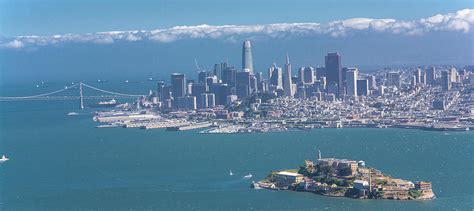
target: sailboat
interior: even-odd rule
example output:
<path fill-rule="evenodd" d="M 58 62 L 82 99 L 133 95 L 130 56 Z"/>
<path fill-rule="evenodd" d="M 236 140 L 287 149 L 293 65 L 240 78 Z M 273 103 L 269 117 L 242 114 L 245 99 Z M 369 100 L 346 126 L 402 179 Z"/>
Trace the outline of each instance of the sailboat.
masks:
<path fill-rule="evenodd" d="M 234 175 L 231 169 L 229 172 L 230 177 L 231 176 L 233 176 Z"/>
<path fill-rule="evenodd" d="M 4 154 L 0 160 L 0 163 L 3 163 L 9 160 L 9 158 L 7 158 Z"/>

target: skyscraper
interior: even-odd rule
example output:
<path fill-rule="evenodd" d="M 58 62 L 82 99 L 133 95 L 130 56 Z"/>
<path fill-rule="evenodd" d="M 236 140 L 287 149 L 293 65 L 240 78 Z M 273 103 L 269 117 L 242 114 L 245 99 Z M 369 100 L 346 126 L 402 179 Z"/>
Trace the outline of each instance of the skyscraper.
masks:
<path fill-rule="evenodd" d="M 314 82 L 315 76 L 315 72 L 313 67 L 305 67 L 304 69 L 303 80 L 304 78 L 304 83 L 311 84 L 315 83 Z"/>
<path fill-rule="evenodd" d="M 200 108 L 206 109 L 204 108 L 210 108 L 215 107 L 215 95 L 212 93 L 202 93 L 200 96 Z"/>
<path fill-rule="evenodd" d="M 246 71 L 241 71 L 243 72 L 237 72 L 236 75 L 236 88 L 237 94 L 239 98 L 243 98 L 248 96 L 250 92 L 250 88 L 251 78 L 250 72 Z"/>
<path fill-rule="evenodd" d="M 360 96 L 365 95 L 366 97 L 369 93 L 368 86 L 368 80 L 364 79 L 362 80 L 357 80 L 357 94 Z"/>
<path fill-rule="evenodd" d="M 295 82 L 297 83 L 299 82 L 304 83 L 304 79 L 305 81 L 304 76 L 305 78 L 304 74 L 304 71 L 305 67 L 300 67 L 298 70 L 298 80 Z"/>
<path fill-rule="evenodd" d="M 347 95 L 355 97 L 358 95 L 357 92 L 357 87 L 358 73 L 358 69 L 356 68 L 348 68 L 348 72 L 347 70 L 346 75 L 347 84 L 346 82 L 347 90 Z"/>
<path fill-rule="evenodd" d="M 441 72 L 441 81 L 442 89 L 443 91 L 447 91 L 450 90 L 451 87 L 450 72 L 446 70 Z"/>
<path fill-rule="evenodd" d="M 368 78 L 369 85 L 369 89 L 372 90 L 376 89 L 377 88 L 377 84 L 375 75 L 368 75 L 367 80 Z"/>
<path fill-rule="evenodd" d="M 164 99 L 164 92 L 165 82 L 163 81 L 158 81 L 157 84 L 157 96 L 160 102 L 165 102 L 163 101 L 167 99 Z"/>
<path fill-rule="evenodd" d="M 419 67 L 415 72 L 415 80 L 416 84 L 420 84 L 421 82 L 422 75 L 421 70 Z"/>
<path fill-rule="evenodd" d="M 391 71 L 393 72 L 388 72 L 387 75 L 387 85 L 390 86 L 396 86 L 398 88 L 402 87 L 401 86 L 401 85 L 400 73 L 399 72 L 395 72 Z"/>
<path fill-rule="evenodd" d="M 172 76 L 171 77 L 172 95 L 175 100 L 176 100 L 180 97 L 184 97 L 186 93 L 186 81 L 185 74 L 179 73 L 174 73 L 170 75 Z"/>
<path fill-rule="evenodd" d="M 251 47 L 251 43 L 249 40 L 245 40 L 243 44 L 242 55 L 242 68 L 243 70 L 248 69 L 250 73 L 253 73 L 253 65 Z"/>
<path fill-rule="evenodd" d="M 431 66 L 426 72 L 426 84 L 433 85 L 437 84 L 436 83 L 435 71 L 435 67 L 433 66 Z"/>
<path fill-rule="evenodd" d="M 274 64 L 273 66 L 269 68 L 269 84 L 276 87 L 276 89 L 282 89 L 283 87 L 283 75 L 282 70 L 280 67 L 276 67 Z"/>
<path fill-rule="evenodd" d="M 291 69 L 291 65 L 289 62 L 289 57 L 287 52 L 286 56 L 285 73 L 285 77 L 283 85 L 284 86 L 285 96 L 287 96 L 292 97 L 294 93 L 293 91 L 292 76 Z"/>
<path fill-rule="evenodd" d="M 341 56 L 337 52 L 335 53 L 328 53 L 326 57 L 325 58 L 325 65 L 327 77 L 327 82 L 328 84 L 332 83 L 336 83 L 340 89 L 342 86 L 342 67 Z M 338 96 L 337 94 L 336 92 L 336 96 Z"/>

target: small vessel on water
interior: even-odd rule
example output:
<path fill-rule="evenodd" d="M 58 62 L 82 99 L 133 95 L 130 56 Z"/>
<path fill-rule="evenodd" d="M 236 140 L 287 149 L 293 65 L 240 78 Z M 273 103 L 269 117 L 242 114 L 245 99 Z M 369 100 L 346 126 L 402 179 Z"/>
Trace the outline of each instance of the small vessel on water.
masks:
<path fill-rule="evenodd" d="M 3 163 L 9 160 L 9 158 L 7 158 L 4 154 L 1 159 L 0 157 L 0 163 Z"/>
<path fill-rule="evenodd" d="M 70 112 L 66 115 L 70 116 L 74 116 L 79 114 L 76 112 Z"/>
<path fill-rule="evenodd" d="M 233 176 L 234 175 L 231 169 L 229 172 L 230 177 L 231 176 Z"/>
<path fill-rule="evenodd" d="M 242 179 L 249 179 L 253 177 L 252 174 L 248 173 L 250 174 L 244 176 Z"/>
<path fill-rule="evenodd" d="M 101 101 L 97 103 L 92 105 L 91 107 L 114 107 L 118 105 L 118 102 L 114 99 L 113 99 L 109 101 Z"/>

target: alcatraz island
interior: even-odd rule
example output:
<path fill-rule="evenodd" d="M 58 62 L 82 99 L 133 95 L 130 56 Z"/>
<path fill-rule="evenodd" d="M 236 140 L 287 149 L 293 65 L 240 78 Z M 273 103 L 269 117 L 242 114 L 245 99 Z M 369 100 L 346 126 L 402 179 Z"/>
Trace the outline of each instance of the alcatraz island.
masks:
<path fill-rule="evenodd" d="M 328 158 L 321 158 L 321 152 L 319 151 L 316 164 L 310 160 L 305 160 L 305 165 L 297 169 L 292 169 L 280 171 L 273 171 L 264 179 L 258 182 L 253 182 L 251 187 L 258 189 L 284 190 L 288 190 L 304 192 L 310 192 L 327 196 L 340 197 L 347 197 L 361 199 L 381 199 L 404 200 L 427 200 L 434 199 L 435 195 L 432 190 L 431 182 L 419 181 L 414 182 L 407 180 L 394 178 L 374 168 L 366 166 L 364 161 L 357 161 L 344 159 Z"/>

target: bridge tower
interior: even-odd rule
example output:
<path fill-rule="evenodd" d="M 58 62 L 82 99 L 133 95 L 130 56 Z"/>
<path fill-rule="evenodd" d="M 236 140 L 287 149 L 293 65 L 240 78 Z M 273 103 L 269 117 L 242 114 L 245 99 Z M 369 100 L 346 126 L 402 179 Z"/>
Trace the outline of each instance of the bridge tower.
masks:
<path fill-rule="evenodd" d="M 82 82 L 79 83 L 80 98 L 80 109 L 84 109 L 83 97 L 83 93 Z"/>

